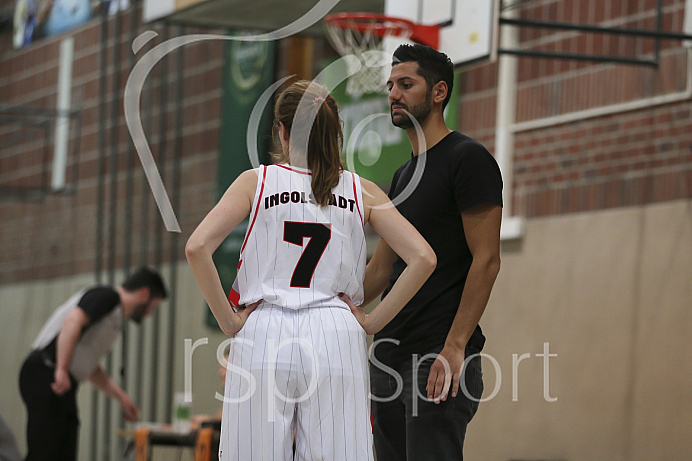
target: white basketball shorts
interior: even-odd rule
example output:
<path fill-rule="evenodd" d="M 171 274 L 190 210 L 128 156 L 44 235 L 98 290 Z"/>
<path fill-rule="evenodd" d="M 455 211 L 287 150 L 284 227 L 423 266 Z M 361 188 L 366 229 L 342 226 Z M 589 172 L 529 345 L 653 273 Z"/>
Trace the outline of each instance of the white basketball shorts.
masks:
<path fill-rule="evenodd" d="M 243 328 L 231 341 L 226 380 L 219 457 L 220 461 L 278 461 L 282 460 L 317 461 L 373 461 L 369 393 L 369 380 L 365 332 L 350 311 L 340 307 L 303 308 L 295 310 L 262 303 L 249 317 Z M 293 459 L 294 433 L 297 453 Z"/>

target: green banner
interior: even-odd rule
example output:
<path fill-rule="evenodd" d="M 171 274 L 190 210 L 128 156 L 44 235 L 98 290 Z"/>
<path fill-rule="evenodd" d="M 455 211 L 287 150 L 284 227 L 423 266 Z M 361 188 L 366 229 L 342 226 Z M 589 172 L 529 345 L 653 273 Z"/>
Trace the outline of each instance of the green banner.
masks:
<path fill-rule="evenodd" d="M 224 50 L 223 89 L 221 114 L 222 118 L 217 179 L 217 193 L 219 199 L 236 178 L 244 171 L 252 168 L 248 153 L 247 136 L 250 115 L 260 95 L 273 83 L 275 42 L 264 42 L 228 41 Z M 214 254 L 214 259 L 225 293 L 229 292 L 236 275 L 240 249 L 247 229 L 248 221 L 246 218 L 228 237 L 220 246 Z M 272 107 L 268 104 L 263 113 L 258 131 L 257 146 L 261 163 L 268 163 L 272 142 L 271 137 Z M 216 321 L 210 311 L 207 322 L 210 327 L 217 327 Z"/>

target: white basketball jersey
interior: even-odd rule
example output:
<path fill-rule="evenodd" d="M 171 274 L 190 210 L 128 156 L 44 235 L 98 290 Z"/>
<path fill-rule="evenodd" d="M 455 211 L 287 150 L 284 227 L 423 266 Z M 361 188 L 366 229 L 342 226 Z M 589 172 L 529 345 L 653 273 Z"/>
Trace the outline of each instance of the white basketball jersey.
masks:
<path fill-rule="evenodd" d="M 345 293 L 358 305 L 364 300 L 363 283 L 366 260 L 362 195 L 359 177 L 353 173 L 342 170 L 338 184 L 332 191 L 332 198 L 328 206 L 319 206 L 313 202 L 311 195 L 311 174 L 309 170 L 283 165 L 260 166 L 258 173 L 258 180 L 247 232 L 241 250 L 237 278 L 229 298 L 232 304 L 249 304 L 261 300 L 268 303 L 289 308 L 328 306 L 347 306 L 338 297 L 338 293 Z"/>

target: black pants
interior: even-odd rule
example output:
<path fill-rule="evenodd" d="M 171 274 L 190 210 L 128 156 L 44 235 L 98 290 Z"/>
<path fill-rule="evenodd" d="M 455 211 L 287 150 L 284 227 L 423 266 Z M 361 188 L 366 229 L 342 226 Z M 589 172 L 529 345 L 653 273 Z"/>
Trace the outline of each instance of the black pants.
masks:
<path fill-rule="evenodd" d="M 27 409 L 28 416 L 27 429 L 27 444 L 28 450 L 26 461 L 75 461 L 77 457 L 79 420 L 76 401 L 77 381 L 71 377 L 72 384 L 71 389 L 61 396 L 56 395 L 50 386 L 54 379 L 54 369 L 48 361 L 46 363 L 40 351 L 33 351 L 25 361 L 22 367 L 19 380 L 21 395 Z"/>
<path fill-rule="evenodd" d="M 378 460 L 395 461 L 463 461 L 463 447 L 467 425 L 476 413 L 483 389 L 481 362 L 481 356 L 477 355 L 466 364 L 462 375 L 461 388 L 456 397 L 452 398 L 450 393 L 446 401 L 437 404 L 427 401 L 426 386 L 430 368 L 435 358 L 424 359 L 418 366 L 414 366 L 413 360 L 403 363 L 392 372 L 383 370 L 371 364 L 370 371 L 371 379 L 374 443 Z M 469 346 L 466 350 L 466 357 L 480 353 L 480 350 Z M 398 383 L 396 375 L 400 376 L 402 381 Z M 417 382 L 418 394 L 413 384 Z"/>

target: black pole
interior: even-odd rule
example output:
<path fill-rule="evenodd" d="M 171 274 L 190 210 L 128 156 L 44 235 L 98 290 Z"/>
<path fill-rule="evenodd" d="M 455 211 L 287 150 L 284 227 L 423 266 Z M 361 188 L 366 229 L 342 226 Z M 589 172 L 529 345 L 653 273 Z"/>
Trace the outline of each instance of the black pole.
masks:
<path fill-rule="evenodd" d="M 672 40 L 692 40 L 692 35 L 679 33 L 665 32 L 657 30 L 617 28 L 571 23 L 507 18 L 500 17 L 499 23 L 504 25 L 563 30 L 588 32 L 618 35 L 632 36 L 644 38 L 654 38 Z"/>
<path fill-rule="evenodd" d="M 114 29 L 112 47 L 112 70 L 113 74 L 111 90 L 111 119 L 109 140 L 110 144 L 110 177 L 111 181 L 110 188 L 109 233 L 108 264 L 108 283 L 112 285 L 115 281 L 115 273 L 117 257 L 118 241 L 117 223 L 118 207 L 119 140 L 120 116 L 119 118 L 121 108 L 120 99 L 121 94 L 120 83 L 120 45 L 122 30 L 121 13 L 119 9 L 114 15 Z"/>
<path fill-rule="evenodd" d="M 74 130 L 73 164 L 72 169 L 72 180 L 73 186 L 70 188 L 73 193 L 76 193 L 76 185 L 78 184 L 79 176 L 79 170 L 82 135 L 82 124 L 83 126 L 81 109 L 73 111 L 72 114 L 75 122 L 72 129 Z"/>
<path fill-rule="evenodd" d="M 162 180 L 165 184 L 166 168 L 166 159 L 167 137 L 166 127 L 167 115 L 168 87 L 168 57 L 166 54 L 161 60 L 160 64 L 159 95 L 159 120 L 158 165 Z M 156 268 L 160 270 L 162 264 L 163 248 L 163 242 L 165 234 L 161 217 L 157 216 L 155 223 L 155 230 L 154 235 L 156 236 L 155 245 L 154 264 Z M 157 367 L 159 352 L 159 332 L 161 324 L 161 316 L 158 309 L 153 316 L 153 334 L 150 340 L 152 343 L 152 357 Z M 158 378 L 158 372 L 152 373 L 151 394 L 151 414 L 156 417 L 158 404 L 157 400 L 159 379 Z M 162 40 L 164 43 L 169 37 L 170 33 L 168 24 L 164 23 L 163 27 Z"/>
<path fill-rule="evenodd" d="M 123 274 L 126 278 L 130 273 L 132 257 L 132 252 L 133 232 L 130 231 L 133 227 L 134 187 L 135 152 L 134 145 L 132 138 L 128 136 L 128 144 L 126 174 L 126 201 L 124 221 L 124 244 L 123 267 Z M 129 324 L 125 322 L 122 329 L 121 370 L 121 378 L 123 390 L 128 391 L 127 374 L 129 362 L 128 358 Z M 132 44 L 137 34 L 137 7 L 134 3 L 130 8 L 130 32 L 127 44 Z M 128 65 L 129 70 L 135 67 L 136 62 L 134 53 L 131 53 Z M 124 423 L 122 416 L 120 421 L 121 427 Z"/>
<path fill-rule="evenodd" d="M 151 198 L 151 193 L 146 176 L 142 172 L 140 186 L 140 242 L 138 264 L 143 267 L 149 263 L 149 206 Z M 136 108 L 142 112 L 142 120 L 144 133 L 148 134 L 152 124 L 152 78 L 147 78 L 144 83 L 142 98 L 142 107 Z M 133 398 L 135 402 L 141 402 L 143 395 L 143 364 L 144 360 L 138 360 L 135 366 L 135 375 L 139 382 L 133 391 Z M 143 354 L 144 348 L 144 328 L 137 328 L 136 350 Z M 154 415 L 148 414 L 146 408 L 141 407 L 142 413 L 142 417 L 146 420 L 153 420 Z M 154 45 L 150 42 L 139 52 L 140 56 L 144 56 Z"/>
<path fill-rule="evenodd" d="M 625 58 L 617 56 L 606 56 L 581 54 L 559 53 L 535 50 L 513 49 L 503 49 L 501 48 L 497 50 L 498 54 L 504 54 L 528 57 L 560 59 L 568 59 L 586 61 L 628 64 L 658 67 L 658 62 L 650 60 L 640 60 L 632 58 Z"/>
<path fill-rule="evenodd" d="M 134 160 L 134 145 L 131 136 L 127 136 L 128 144 L 126 158 L 127 158 L 126 169 L 126 183 L 125 187 L 126 193 L 125 202 L 124 226 L 123 258 L 122 269 L 124 278 L 127 278 L 130 274 L 132 246 L 132 213 L 134 194 L 134 181 L 133 172 L 135 167 Z M 128 361 L 129 322 L 123 322 L 121 330 L 121 343 L 120 352 L 121 362 L 120 375 L 121 387 L 129 396 L 128 389 L 129 387 L 127 382 L 129 359 Z M 137 9 L 136 4 L 132 4 L 129 11 L 130 17 L 130 31 L 127 43 L 131 44 L 136 37 L 137 21 Z M 128 69 L 132 69 L 135 64 L 135 55 L 131 52 L 128 64 Z M 126 444 L 124 438 L 119 438 L 119 452 L 123 454 Z M 118 420 L 118 427 L 125 427 L 124 414 L 120 412 Z"/>
<path fill-rule="evenodd" d="M 108 25 L 106 16 L 101 14 L 100 43 L 99 105 L 99 127 L 98 156 L 97 200 L 96 221 L 96 247 L 95 278 L 97 283 L 102 283 L 103 230 L 105 189 L 106 161 L 105 157 L 106 145 L 106 89 Z M 98 421 L 98 391 L 92 387 L 91 402 L 91 440 L 90 459 L 99 459 L 97 452 L 99 426 Z"/>
<path fill-rule="evenodd" d="M 662 33 L 663 7 L 663 0 L 657 0 L 657 15 L 656 30 L 659 34 Z M 655 40 L 654 49 L 654 58 L 656 62 L 660 62 L 661 39 L 657 37 Z"/>
<path fill-rule="evenodd" d="M 111 105 L 109 146 L 110 144 L 110 199 L 108 233 L 107 281 L 110 286 L 115 285 L 115 277 L 117 257 L 118 239 L 117 223 L 118 207 L 119 142 L 120 86 L 120 44 L 122 29 L 121 12 L 119 8 L 114 15 L 114 28 L 112 42 L 112 69 L 113 75 L 111 87 Z M 108 459 L 111 445 L 111 434 L 106 430 L 101 459 Z M 112 402 L 108 400 L 103 410 L 106 427 L 111 419 L 111 406 Z M 105 366 L 112 376 L 113 371 L 114 353 L 107 354 Z M 110 20 L 108 11 L 104 8 L 104 21 Z"/>
<path fill-rule="evenodd" d="M 48 120 L 44 120 L 41 125 L 44 131 L 44 141 L 42 165 L 43 163 L 44 167 L 42 170 L 41 180 L 41 184 L 40 188 L 42 193 L 40 195 L 42 199 L 45 192 L 50 192 L 51 186 L 50 182 L 48 178 L 48 170 L 47 166 L 49 162 L 50 156 L 50 146 L 53 145 L 53 141 L 50 129 L 51 125 Z"/>
<path fill-rule="evenodd" d="M 177 67 L 175 75 L 175 105 L 176 109 L 173 154 L 173 168 L 172 189 L 173 197 L 172 204 L 175 209 L 179 209 L 181 200 L 181 174 L 182 152 L 183 112 L 183 104 L 184 90 L 183 86 L 184 60 L 184 50 L 181 46 L 177 52 Z M 171 235 L 170 258 L 171 263 L 170 292 L 170 299 L 168 305 L 169 310 L 168 353 L 168 362 L 169 366 L 167 372 L 166 402 L 173 402 L 174 367 L 175 359 L 174 353 L 175 349 L 176 329 L 177 291 L 177 265 L 181 255 L 178 250 L 179 238 L 179 233 L 173 231 Z M 172 408 L 169 404 L 166 411 L 166 419 L 172 422 Z M 178 34 L 182 35 L 184 31 L 183 27 L 178 27 Z"/>
<path fill-rule="evenodd" d="M 107 17 L 101 14 L 100 55 L 99 96 L 99 113 L 98 160 L 97 208 L 96 219 L 96 262 L 95 270 L 97 283 L 101 283 L 102 279 L 102 271 L 103 267 L 102 262 L 104 225 L 103 227 L 104 215 L 103 205 L 105 198 L 105 185 L 104 181 L 106 173 L 106 161 L 105 157 L 106 147 L 106 112 L 107 104 L 106 100 L 107 70 L 107 50 L 108 28 Z"/>

